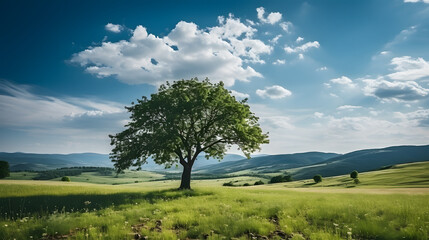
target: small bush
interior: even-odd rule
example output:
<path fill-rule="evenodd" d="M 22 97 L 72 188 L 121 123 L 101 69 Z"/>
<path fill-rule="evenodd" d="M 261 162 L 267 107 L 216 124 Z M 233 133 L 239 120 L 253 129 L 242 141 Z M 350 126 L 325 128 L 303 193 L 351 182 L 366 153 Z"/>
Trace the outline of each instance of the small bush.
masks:
<path fill-rule="evenodd" d="M 313 179 L 315 182 L 316 183 L 322 182 L 322 176 L 318 174 L 314 176 Z"/>
<path fill-rule="evenodd" d="M 256 185 L 264 185 L 265 183 L 261 180 L 257 181 L 253 184 Z"/>
<path fill-rule="evenodd" d="M 223 183 L 223 186 L 234 186 L 233 182 L 231 181 L 229 182 Z"/>
<path fill-rule="evenodd" d="M 355 170 L 351 172 L 350 175 L 351 178 L 356 179 L 358 178 L 358 172 Z"/>
<path fill-rule="evenodd" d="M 69 177 L 67 176 L 65 176 L 61 178 L 61 181 L 68 182 L 70 182 L 71 181 Z"/>
<path fill-rule="evenodd" d="M 245 183 L 245 184 L 242 185 L 244 186 L 250 186 L 250 184 L 249 183 Z"/>
<path fill-rule="evenodd" d="M 354 178 L 354 180 L 353 180 L 355 184 L 359 184 L 360 182 L 359 178 Z"/>

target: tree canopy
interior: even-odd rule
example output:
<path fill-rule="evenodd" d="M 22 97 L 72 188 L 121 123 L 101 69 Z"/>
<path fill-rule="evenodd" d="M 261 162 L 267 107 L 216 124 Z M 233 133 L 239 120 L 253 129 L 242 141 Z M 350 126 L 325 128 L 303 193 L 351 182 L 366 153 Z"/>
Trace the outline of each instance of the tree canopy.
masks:
<path fill-rule="evenodd" d="M 110 135 L 111 143 L 114 147 L 110 155 L 116 169 L 120 171 L 133 166 L 140 168 L 150 157 L 158 164 L 164 164 L 169 167 L 176 163 L 180 163 L 184 167 L 180 189 L 190 189 L 190 179 L 192 166 L 200 153 L 204 153 L 206 158 L 213 157 L 221 160 L 231 146 L 236 144 L 248 159 L 251 153 L 260 149 L 260 145 L 268 142 L 268 133 L 263 133 L 258 123 L 258 118 L 251 111 L 246 99 L 239 101 L 225 88 L 223 83 L 212 83 L 207 79 L 202 82 L 195 78 L 188 80 L 182 80 L 160 86 L 158 92 L 153 94 L 148 98 L 144 96 L 131 106 L 125 108 L 131 113 L 130 120 L 125 130 L 115 135 Z"/>
<path fill-rule="evenodd" d="M 0 161 L 0 179 L 10 176 L 10 174 L 9 163 L 5 161 Z"/>

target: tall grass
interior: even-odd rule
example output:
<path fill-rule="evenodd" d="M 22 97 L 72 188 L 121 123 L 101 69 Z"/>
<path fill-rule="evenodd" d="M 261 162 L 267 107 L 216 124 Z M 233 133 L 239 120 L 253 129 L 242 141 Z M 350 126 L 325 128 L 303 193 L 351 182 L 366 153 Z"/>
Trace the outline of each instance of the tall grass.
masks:
<path fill-rule="evenodd" d="M 27 185 L 12 184 L 7 185 L 1 184 L 0 193 L 9 193 L 0 197 L 1 214 L 0 221 L 0 239 L 58 238 L 85 239 L 133 239 L 136 233 L 151 239 L 234 239 L 262 238 L 279 239 L 286 238 L 303 239 L 429 239 L 429 216 L 428 195 L 408 195 L 394 194 L 388 195 L 335 193 L 317 193 L 255 188 L 199 187 L 192 191 L 160 190 L 121 186 L 82 185 L 58 186 L 54 185 L 42 186 L 31 186 L 32 190 L 26 189 Z M 42 194 L 37 196 L 38 187 Z M 2 205 L 13 204 L 9 208 Z M 26 190 L 30 193 L 21 192 Z"/>

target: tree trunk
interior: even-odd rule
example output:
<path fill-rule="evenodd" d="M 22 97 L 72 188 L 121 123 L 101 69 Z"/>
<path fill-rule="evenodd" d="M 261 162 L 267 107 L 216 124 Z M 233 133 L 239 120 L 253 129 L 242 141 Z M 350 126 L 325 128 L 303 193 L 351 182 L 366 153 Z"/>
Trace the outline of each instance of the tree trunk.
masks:
<path fill-rule="evenodd" d="M 187 164 L 183 165 L 184 169 L 183 170 L 181 181 L 181 185 L 180 185 L 179 189 L 183 190 L 186 189 L 191 189 L 190 185 L 191 177 L 191 171 L 192 167 Z"/>

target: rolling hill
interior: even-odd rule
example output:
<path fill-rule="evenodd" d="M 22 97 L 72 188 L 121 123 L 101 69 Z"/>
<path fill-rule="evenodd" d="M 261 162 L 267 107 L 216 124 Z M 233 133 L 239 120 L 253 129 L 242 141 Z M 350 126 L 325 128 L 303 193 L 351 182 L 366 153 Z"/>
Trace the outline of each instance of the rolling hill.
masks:
<path fill-rule="evenodd" d="M 10 167 L 11 171 L 30 170 L 36 171 L 53 169 L 67 167 L 85 166 L 104 167 L 111 167 L 113 166 L 107 154 L 87 153 L 61 154 L 45 154 L 23 153 L 8 153 L 0 152 L 0 159 L 9 162 Z"/>
<path fill-rule="evenodd" d="M 365 172 L 379 169 L 388 166 L 405 163 L 429 161 L 429 145 L 424 146 L 397 146 L 379 149 L 374 149 L 362 150 L 353 152 L 332 158 L 320 163 L 304 167 L 292 169 L 288 170 L 291 172 L 294 179 L 301 179 L 312 178 L 314 175 L 319 174 L 326 177 L 347 174 L 354 170 L 361 172 Z"/>
<path fill-rule="evenodd" d="M 25 171 L 23 170 L 40 171 L 60 168 L 82 166 L 105 167 L 113 167 L 113 165 L 108 154 L 86 153 L 60 154 L 46 154 L 24 153 L 16 152 L 18 153 L 10 153 L 0 152 L 0 160 L 9 162 L 11 171 Z M 216 164 L 220 161 L 212 158 L 206 160 L 203 155 L 200 155 L 195 163 L 194 167 L 202 167 L 208 165 Z M 164 171 L 166 170 L 164 166 L 155 164 L 150 158 L 147 164 L 142 166 L 142 170 L 153 171 Z M 235 154 L 227 154 L 221 162 L 228 162 L 245 158 L 243 156 Z M 169 171 L 180 171 L 180 168 L 177 169 L 173 167 Z"/>
<path fill-rule="evenodd" d="M 210 165 L 198 168 L 195 169 L 197 173 L 220 174 L 234 173 L 242 171 L 250 171 L 256 173 L 268 173 L 277 172 L 283 170 L 305 166 L 326 161 L 326 160 L 340 155 L 333 153 L 311 152 L 306 153 L 286 154 L 276 155 L 272 155 L 257 157 L 249 159 L 245 159 L 231 162 L 222 162 L 218 164 L 214 165 Z"/>

